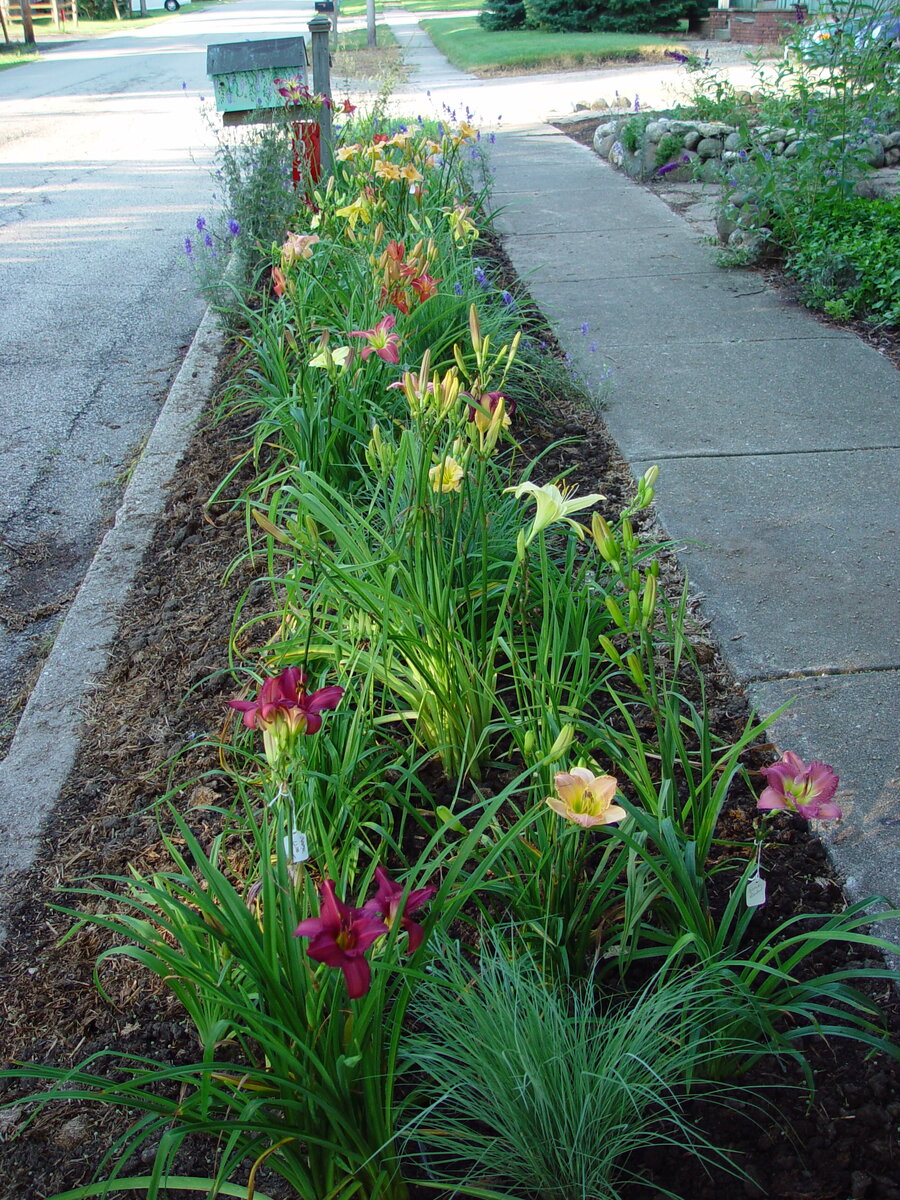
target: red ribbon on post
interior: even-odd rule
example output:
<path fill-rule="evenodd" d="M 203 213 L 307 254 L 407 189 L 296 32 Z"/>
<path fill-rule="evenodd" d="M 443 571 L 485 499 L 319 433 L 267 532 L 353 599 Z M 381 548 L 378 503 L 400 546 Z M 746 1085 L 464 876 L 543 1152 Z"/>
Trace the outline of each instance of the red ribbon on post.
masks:
<path fill-rule="evenodd" d="M 313 121 L 295 121 L 293 125 L 292 152 L 292 179 L 294 190 L 298 190 L 304 174 L 301 169 L 305 162 L 308 179 L 313 184 L 317 183 L 321 175 L 321 134 L 319 122 Z"/>

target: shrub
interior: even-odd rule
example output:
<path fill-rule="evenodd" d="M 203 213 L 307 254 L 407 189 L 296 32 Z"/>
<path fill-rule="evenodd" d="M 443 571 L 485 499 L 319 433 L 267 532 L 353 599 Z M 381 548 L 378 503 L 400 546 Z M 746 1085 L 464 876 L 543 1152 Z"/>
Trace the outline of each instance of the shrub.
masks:
<path fill-rule="evenodd" d="M 523 0 L 486 0 L 479 17 L 479 23 L 486 29 L 492 31 L 508 30 L 523 27 L 526 20 L 526 9 Z"/>

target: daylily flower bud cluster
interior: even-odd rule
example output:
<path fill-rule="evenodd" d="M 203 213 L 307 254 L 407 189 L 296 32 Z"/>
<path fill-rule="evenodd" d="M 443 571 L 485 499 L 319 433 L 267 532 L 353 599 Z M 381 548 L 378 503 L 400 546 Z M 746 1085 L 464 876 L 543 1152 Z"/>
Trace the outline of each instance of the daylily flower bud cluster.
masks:
<path fill-rule="evenodd" d="M 254 702 L 240 699 L 227 701 L 230 707 L 242 713 L 243 724 L 248 728 L 262 731 L 266 759 L 273 772 L 282 777 L 288 773 L 294 758 L 294 747 L 299 736 L 317 733 L 322 725 L 321 712 L 336 709 L 345 691 L 341 686 L 327 686 L 307 695 L 306 688 L 307 677 L 299 667 L 289 667 L 276 676 L 267 678 L 262 685 Z"/>

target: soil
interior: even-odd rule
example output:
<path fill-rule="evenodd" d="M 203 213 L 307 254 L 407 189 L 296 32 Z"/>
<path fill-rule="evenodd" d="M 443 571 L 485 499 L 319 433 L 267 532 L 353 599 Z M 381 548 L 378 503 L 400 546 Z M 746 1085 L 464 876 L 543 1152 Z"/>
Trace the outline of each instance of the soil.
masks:
<path fill-rule="evenodd" d="M 247 561 L 222 579 L 247 545 L 242 511 L 231 506 L 242 479 L 214 504 L 207 502 L 243 444 L 243 429 L 208 419 L 196 435 L 127 608 L 110 670 L 93 697 L 83 750 L 51 824 L 39 861 L 8 897 L 9 939 L 0 953 L 0 1059 L 67 1067 L 107 1050 L 164 1061 L 190 1062 L 197 1054 L 195 1037 L 175 1001 L 154 978 L 115 958 L 101 969 L 105 996 L 97 993 L 93 964 L 107 943 L 103 932 L 87 925 L 59 945 L 72 920 L 52 906 L 67 902 L 60 890 L 98 876 L 165 868 L 155 802 L 167 789 L 204 843 L 213 835 L 216 819 L 206 806 L 230 799 L 212 741 L 222 736 L 235 684 L 227 673 L 231 620 L 248 587 L 243 619 L 265 610 L 268 595 Z M 695 1160 L 674 1151 L 637 1158 L 629 1165 L 658 1183 L 624 1190 L 629 1200 L 657 1200 L 666 1189 L 689 1200 L 766 1196 L 791 1200 L 900 1200 L 900 1151 L 895 1140 L 900 1108 L 900 1068 L 893 1059 L 846 1043 L 814 1039 L 806 1047 L 817 1085 L 812 1099 L 798 1087 L 798 1073 L 765 1060 L 748 1075 L 747 1084 L 765 1086 L 779 1116 L 761 1124 L 708 1107 L 694 1114 L 713 1143 L 727 1146 L 752 1179 L 739 1183 L 723 1172 L 702 1174 Z M 9 1200 L 40 1200 L 91 1180 L 104 1153 L 129 1122 L 122 1114 L 72 1101 L 45 1110 L 26 1128 L 29 1105 L 21 1103 L 0 1113 L 0 1191 Z M 801 819 L 786 816 L 775 819 L 764 858 L 769 898 L 755 919 L 762 930 L 800 912 L 828 913 L 843 903 L 821 842 Z M 591 411 L 559 407 L 531 420 L 525 446 L 532 455 L 563 437 L 574 441 L 548 452 L 546 478 L 565 470 L 606 495 L 613 510 L 625 501 L 634 484 L 600 417 Z M 701 623 L 690 620 L 719 737 L 733 737 L 747 718 L 746 702 Z M 753 834 L 755 799 L 736 788 L 718 831 L 729 842 L 746 842 Z M 900 1029 L 900 1002 L 888 982 L 861 986 L 878 1001 L 894 1037 Z M 863 954 L 834 946 L 815 962 L 819 974 L 869 962 Z M 186 1144 L 180 1170 L 185 1174 L 209 1174 L 214 1145 Z M 752 773 L 771 759 L 771 746 L 751 748 L 745 762 Z M 146 1173 L 156 1147 L 150 1143 L 125 1173 Z M 290 1194 L 278 1181 L 260 1176 L 258 1187 L 283 1200 Z M 677 562 L 666 560 L 662 576 L 674 590 L 680 586 Z M 7 1100 L 22 1095 L 6 1084 Z"/>

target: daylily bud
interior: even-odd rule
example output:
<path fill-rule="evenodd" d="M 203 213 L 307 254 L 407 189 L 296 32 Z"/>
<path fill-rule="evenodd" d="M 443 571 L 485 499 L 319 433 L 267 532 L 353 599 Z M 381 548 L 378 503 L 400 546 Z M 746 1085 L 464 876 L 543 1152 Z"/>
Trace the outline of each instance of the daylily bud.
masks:
<path fill-rule="evenodd" d="M 602 558 L 606 561 L 611 563 L 617 561 L 619 557 L 619 547 L 616 541 L 611 528 L 608 523 L 600 514 L 595 512 L 592 516 L 591 529 L 593 539 Z"/>
<path fill-rule="evenodd" d="M 614 664 L 621 670 L 623 666 L 621 656 L 609 638 L 602 634 L 598 639 L 601 648 Z"/>
<path fill-rule="evenodd" d="M 621 629 L 625 630 L 629 627 L 617 602 L 610 596 L 605 596 L 605 604 L 615 624 Z"/>
<path fill-rule="evenodd" d="M 657 581 L 655 575 L 649 574 L 646 579 L 644 589 L 642 603 L 642 623 L 646 629 L 650 625 L 655 610 L 657 594 Z"/>
<path fill-rule="evenodd" d="M 533 731 L 529 730 L 525 735 L 523 741 L 523 752 L 526 758 L 530 758 L 534 752 L 536 744 L 536 738 Z"/>
<path fill-rule="evenodd" d="M 482 339 L 477 311 L 475 305 L 471 304 L 469 312 L 469 328 L 472 345 L 476 355 L 481 354 L 482 344 Z"/>
<path fill-rule="evenodd" d="M 646 693 L 646 685 L 645 678 L 641 664 L 636 653 L 632 652 L 627 656 L 626 661 L 628 671 L 637 686 L 642 693 Z"/>
<path fill-rule="evenodd" d="M 565 724 L 550 749 L 548 759 L 550 763 L 556 761 L 560 758 L 567 752 L 573 741 L 574 737 L 574 726 L 570 724 Z"/>
<path fill-rule="evenodd" d="M 633 628 L 638 624 L 640 612 L 640 600 L 636 591 L 629 591 L 629 617 L 630 627 Z"/>

